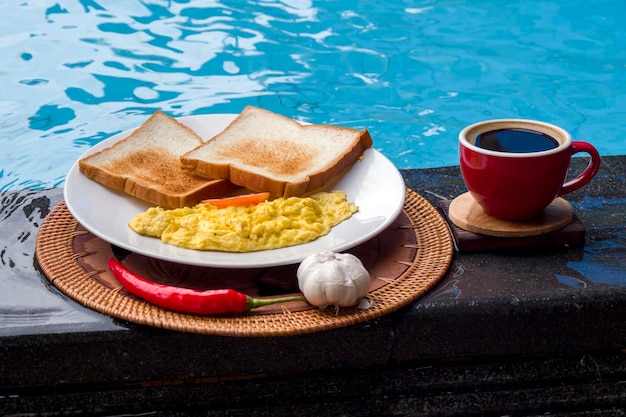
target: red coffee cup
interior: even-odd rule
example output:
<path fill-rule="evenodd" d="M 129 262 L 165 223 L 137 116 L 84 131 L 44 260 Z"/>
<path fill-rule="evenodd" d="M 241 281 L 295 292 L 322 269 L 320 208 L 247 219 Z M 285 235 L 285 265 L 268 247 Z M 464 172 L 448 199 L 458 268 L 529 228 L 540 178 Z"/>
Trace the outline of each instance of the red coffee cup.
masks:
<path fill-rule="evenodd" d="M 493 217 L 506 220 L 523 220 L 539 216 L 554 199 L 578 189 L 587 184 L 600 169 L 600 157 L 596 148 L 587 142 L 573 141 L 569 133 L 562 128 L 539 121 L 515 119 L 502 119 L 479 122 L 466 127 L 459 134 L 460 167 L 464 181 L 470 193 L 487 214 Z M 572 155 L 581 152 L 589 154 L 591 158 L 587 167 L 576 177 L 566 182 Z M 544 147 L 534 147 L 535 142 L 544 144 Z M 554 144 L 548 143 L 551 138 Z"/>

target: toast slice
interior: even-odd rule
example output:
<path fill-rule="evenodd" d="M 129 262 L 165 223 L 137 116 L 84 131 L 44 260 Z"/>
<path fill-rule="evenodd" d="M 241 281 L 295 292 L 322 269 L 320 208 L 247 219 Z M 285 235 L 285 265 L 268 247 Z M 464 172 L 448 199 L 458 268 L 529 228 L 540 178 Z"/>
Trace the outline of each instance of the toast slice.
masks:
<path fill-rule="evenodd" d="M 79 160 L 79 170 L 89 178 L 110 188 L 123 191 L 130 195 L 153 204 L 169 208 L 177 208 L 196 205 L 201 199 L 220 196 L 236 187 L 225 179 L 209 180 L 186 172 L 180 162 L 180 156 L 203 143 L 202 139 L 189 128 L 158 110 L 128 137 L 103 150 Z"/>
<path fill-rule="evenodd" d="M 336 180 L 353 165 L 366 149 L 372 147 L 372 140 L 368 131 L 327 125 L 303 125 L 294 120 L 254 106 L 247 106 L 236 119 L 219 134 L 181 157 L 182 164 L 189 172 L 212 179 L 222 178 L 253 191 L 261 192 L 268 191 L 273 195 L 286 197 L 306 195 L 321 189 L 328 184 Z"/>

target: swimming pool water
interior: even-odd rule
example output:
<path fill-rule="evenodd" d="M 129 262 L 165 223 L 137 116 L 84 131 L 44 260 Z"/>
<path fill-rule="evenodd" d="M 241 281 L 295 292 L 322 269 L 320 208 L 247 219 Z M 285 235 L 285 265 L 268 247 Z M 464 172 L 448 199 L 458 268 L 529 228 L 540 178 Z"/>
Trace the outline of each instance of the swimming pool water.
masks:
<path fill-rule="evenodd" d="M 118 132 L 138 126 L 158 108 L 174 116 L 213 113 L 237 113 L 250 103 L 305 121 L 369 128 L 378 149 L 400 168 L 424 168 L 457 164 L 456 134 L 464 126 L 482 119 L 508 117 L 535 118 L 563 126 L 577 139 L 593 142 L 603 155 L 625 154 L 626 146 L 622 138 L 622 123 L 626 118 L 626 2 L 604 1 L 407 1 L 403 2 L 294 0 L 276 1 L 216 1 L 182 0 L 160 1 L 45 0 L 1 3 L 0 12 L 5 18 L 0 29 L 0 142 L 0 190 L 60 187 L 72 163 L 90 146 Z"/>

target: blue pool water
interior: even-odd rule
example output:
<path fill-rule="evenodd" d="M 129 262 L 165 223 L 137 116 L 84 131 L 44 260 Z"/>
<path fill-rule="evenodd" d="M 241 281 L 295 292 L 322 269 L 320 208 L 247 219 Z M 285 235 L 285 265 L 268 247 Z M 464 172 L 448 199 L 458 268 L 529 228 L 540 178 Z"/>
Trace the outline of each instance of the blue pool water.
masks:
<path fill-rule="evenodd" d="M 293 0 L 273 1 L 42 0 L 1 3 L 0 12 L 4 18 L 0 30 L 0 142 L 0 190 L 59 187 L 72 163 L 91 146 L 113 134 L 139 125 L 157 108 L 175 116 L 212 113 L 238 113 L 246 104 L 261 106 L 303 121 L 369 128 L 377 147 L 400 168 L 423 168 L 457 164 L 456 134 L 463 126 L 482 119 L 506 117 L 536 118 L 563 126 L 578 139 L 593 142 L 603 155 L 624 154 L 623 123 L 626 119 L 626 1 L 528 1 L 495 2 L 482 0 L 416 1 L 352 1 Z"/>

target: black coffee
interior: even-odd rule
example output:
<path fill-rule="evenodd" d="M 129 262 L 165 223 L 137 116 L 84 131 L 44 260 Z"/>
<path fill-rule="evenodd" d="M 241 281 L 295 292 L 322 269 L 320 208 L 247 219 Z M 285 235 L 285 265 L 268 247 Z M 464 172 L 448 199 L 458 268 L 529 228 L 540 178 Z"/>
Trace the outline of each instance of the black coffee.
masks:
<path fill-rule="evenodd" d="M 555 148 L 559 145 L 558 141 L 548 135 L 538 132 L 524 129 L 514 128 L 509 128 L 490 131 L 481 134 L 476 137 L 475 145 L 481 148 L 495 151 L 515 153 L 523 153 L 544 151 Z"/>

